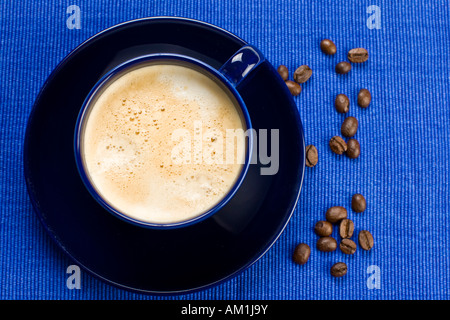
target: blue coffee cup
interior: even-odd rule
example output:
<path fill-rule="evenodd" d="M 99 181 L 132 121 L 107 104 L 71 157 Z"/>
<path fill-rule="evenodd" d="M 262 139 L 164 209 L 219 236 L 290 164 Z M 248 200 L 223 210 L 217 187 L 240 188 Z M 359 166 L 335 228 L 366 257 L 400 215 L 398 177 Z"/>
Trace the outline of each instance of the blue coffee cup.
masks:
<path fill-rule="evenodd" d="M 91 178 L 84 159 L 83 141 L 86 124 L 95 101 L 102 92 L 120 75 L 129 70 L 152 64 L 172 64 L 186 66 L 202 73 L 217 83 L 236 102 L 247 131 L 252 131 L 252 126 L 250 116 L 245 103 L 237 90 L 242 82 L 251 78 L 254 70 L 265 60 L 263 56 L 254 46 L 246 45 L 239 50 L 218 70 L 199 60 L 189 56 L 171 53 L 160 53 L 147 55 L 136 58 L 119 65 L 111 70 L 99 80 L 89 93 L 81 107 L 76 124 L 74 138 L 74 145 L 75 159 L 79 174 L 85 186 L 94 199 L 105 209 L 113 215 L 125 221 L 138 226 L 160 229 L 168 229 L 188 226 L 203 220 L 213 215 L 226 205 L 238 190 L 244 180 L 252 160 L 253 146 L 253 135 L 248 133 L 245 154 L 245 160 L 240 173 L 234 184 L 221 200 L 208 210 L 199 213 L 194 217 L 180 221 L 168 223 L 157 223 L 137 219 L 114 207 L 111 202 L 102 195 Z"/>

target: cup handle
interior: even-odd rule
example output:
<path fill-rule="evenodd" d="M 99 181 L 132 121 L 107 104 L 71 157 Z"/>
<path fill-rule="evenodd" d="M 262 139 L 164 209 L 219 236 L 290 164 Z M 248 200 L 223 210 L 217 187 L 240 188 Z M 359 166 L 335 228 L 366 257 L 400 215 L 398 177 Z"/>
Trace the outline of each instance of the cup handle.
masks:
<path fill-rule="evenodd" d="M 253 70 L 265 60 L 265 59 L 260 51 L 254 47 L 249 45 L 246 45 L 237 51 L 219 70 L 235 87 L 238 87 L 239 85 L 251 72 Z"/>

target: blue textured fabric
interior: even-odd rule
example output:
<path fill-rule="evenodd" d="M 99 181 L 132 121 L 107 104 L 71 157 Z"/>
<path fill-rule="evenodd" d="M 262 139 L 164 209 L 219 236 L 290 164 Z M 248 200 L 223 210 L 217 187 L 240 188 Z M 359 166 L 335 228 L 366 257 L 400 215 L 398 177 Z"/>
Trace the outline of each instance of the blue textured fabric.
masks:
<path fill-rule="evenodd" d="M 0 2 L 0 132 L 1 196 L 0 211 L 0 299 L 364 299 L 449 299 L 450 268 L 449 212 L 450 127 L 449 6 L 447 1 L 376 0 L 326 1 L 287 0 L 231 1 L 166 0 L 154 1 L 58 1 L 6 0 Z M 28 197 L 23 175 L 22 152 L 26 122 L 33 103 L 46 78 L 57 64 L 75 47 L 101 30 L 121 22 L 148 16 L 180 16 L 206 21 L 230 31 L 259 48 L 273 65 L 285 64 L 292 71 L 301 64 L 308 64 L 314 72 L 296 100 L 305 130 L 306 143 L 317 145 L 320 163 L 314 168 L 307 168 L 300 200 L 289 224 L 274 246 L 254 265 L 232 280 L 204 291 L 180 296 L 157 297 L 131 293 L 108 285 L 82 272 L 81 289 L 68 289 L 66 268 L 73 263 L 55 246 L 38 221 Z M 339 252 L 323 253 L 316 250 L 313 228 L 316 221 L 323 219 L 327 207 L 341 205 L 348 208 L 357 230 L 368 229 L 375 237 L 375 246 L 370 252 L 359 250 L 352 257 Z M 339 93 L 348 94 L 351 104 L 350 115 L 357 117 L 360 124 L 356 138 L 361 142 L 362 154 L 357 160 L 331 154 L 327 141 L 339 132 L 344 116 L 333 110 L 334 96 Z M 346 58 L 346 54 L 352 47 L 366 47 L 370 54 L 369 62 L 355 66 L 347 77 L 335 75 L 334 64 Z M 292 251 L 298 242 L 308 243 L 312 249 L 310 261 L 303 267 L 291 262 Z M 76 4 L 81 10 L 80 30 L 66 28 L 67 8 Z M 367 211 L 358 215 L 350 210 L 350 200 L 353 193 L 365 194 L 368 204 Z M 372 91 L 372 105 L 366 110 L 356 107 L 356 94 L 362 86 Z M 329 275 L 329 266 L 338 261 L 346 262 L 350 270 L 345 277 L 336 279 Z M 334 57 L 325 56 L 318 47 L 322 38 L 331 38 L 339 49 Z M 369 29 L 371 13 L 367 8 L 375 4 L 380 10 L 380 29 Z M 370 265 L 379 266 L 380 288 L 371 289 Z"/>

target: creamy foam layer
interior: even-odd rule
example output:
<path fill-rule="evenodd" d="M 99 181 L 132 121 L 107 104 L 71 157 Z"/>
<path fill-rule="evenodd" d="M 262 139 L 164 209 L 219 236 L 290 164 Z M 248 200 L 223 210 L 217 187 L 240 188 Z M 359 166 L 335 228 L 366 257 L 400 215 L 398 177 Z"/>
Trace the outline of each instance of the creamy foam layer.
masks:
<path fill-rule="evenodd" d="M 92 181 L 101 195 L 116 209 L 133 218 L 144 221 L 158 223 L 170 223 L 182 221 L 196 216 L 215 206 L 231 189 L 242 169 L 245 156 L 244 134 L 245 126 L 234 103 L 218 84 L 203 74 L 187 67 L 174 65 L 150 65 L 126 73 L 112 83 L 95 102 L 86 124 L 83 142 L 83 149 L 85 164 Z M 229 138 L 232 131 L 236 135 L 238 143 Z M 231 153 L 234 157 L 226 157 Z"/>

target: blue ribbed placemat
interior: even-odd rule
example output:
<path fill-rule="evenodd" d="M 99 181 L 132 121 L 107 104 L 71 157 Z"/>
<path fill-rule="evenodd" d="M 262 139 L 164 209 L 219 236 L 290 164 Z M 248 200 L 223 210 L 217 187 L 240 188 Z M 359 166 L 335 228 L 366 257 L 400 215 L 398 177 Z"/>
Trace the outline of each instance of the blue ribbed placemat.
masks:
<path fill-rule="evenodd" d="M 450 278 L 449 199 L 450 92 L 449 47 L 449 4 L 445 1 L 351 1 L 266 0 L 262 1 L 204 1 L 182 0 L 154 1 L 54 1 L 0 1 L 0 109 L 1 186 L 0 245 L 0 299 L 145 299 L 154 297 L 130 293 L 110 286 L 86 274 L 81 273 L 81 289 L 68 289 L 66 268 L 73 263 L 61 253 L 44 231 L 33 211 L 26 190 L 23 174 L 22 155 L 23 141 L 27 118 L 39 90 L 54 67 L 76 46 L 99 31 L 123 21 L 150 16 L 183 16 L 208 22 L 226 29 L 258 47 L 274 65 L 285 64 L 293 71 L 300 64 L 309 64 L 314 74 L 296 99 L 305 130 L 306 143 L 317 145 L 320 161 L 316 168 L 307 168 L 300 201 L 286 230 L 267 254 L 243 274 L 215 288 L 188 295 L 163 298 L 190 299 L 448 299 Z M 327 207 L 341 204 L 349 209 L 352 193 L 365 194 L 368 204 L 367 212 L 361 214 L 349 213 L 358 230 L 369 229 L 375 237 L 375 246 L 371 252 L 358 251 L 354 256 L 346 256 L 340 252 L 322 253 L 315 249 L 314 223 L 323 218 Z M 339 132 L 343 116 L 334 111 L 333 102 L 337 93 L 346 93 L 351 99 L 351 115 L 357 117 L 360 124 L 356 138 L 361 142 L 362 154 L 356 161 L 332 154 L 328 147 L 328 140 Z M 345 59 L 348 49 L 362 46 L 370 51 L 370 60 L 362 66 L 355 66 L 347 77 L 335 75 L 334 64 Z M 307 242 L 312 248 L 310 262 L 301 267 L 291 262 L 292 250 L 298 242 Z M 366 111 L 356 107 L 356 94 L 362 86 L 372 91 L 373 104 Z M 69 29 L 66 25 L 69 5 L 77 5 L 81 11 L 80 29 Z M 339 259 L 349 264 L 349 274 L 337 280 L 329 276 L 329 267 Z M 332 38 L 338 46 L 338 53 L 333 57 L 324 56 L 318 46 L 321 38 Z M 368 29 L 367 22 L 373 13 L 367 8 L 376 5 L 380 14 L 380 29 Z M 379 267 L 380 289 L 371 289 L 368 269 L 372 265 Z"/>

